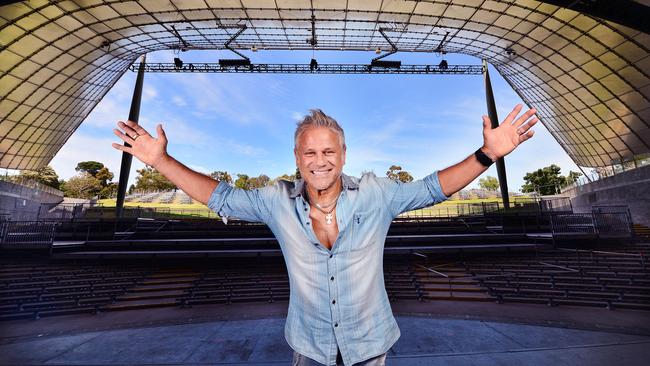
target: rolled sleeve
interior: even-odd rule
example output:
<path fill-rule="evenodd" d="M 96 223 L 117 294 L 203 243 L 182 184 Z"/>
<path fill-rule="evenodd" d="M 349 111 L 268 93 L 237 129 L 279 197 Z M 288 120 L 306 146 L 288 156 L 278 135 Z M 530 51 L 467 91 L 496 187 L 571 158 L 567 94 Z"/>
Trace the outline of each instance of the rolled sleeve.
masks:
<path fill-rule="evenodd" d="M 274 187 L 266 187 L 258 189 L 246 190 L 233 187 L 222 181 L 217 186 L 212 193 L 208 201 L 208 207 L 219 215 L 226 224 L 229 217 L 232 217 L 247 221 L 256 222 L 266 222 L 269 215 L 269 208 L 272 202 Z"/>
<path fill-rule="evenodd" d="M 382 178 L 382 189 L 389 199 L 388 204 L 391 214 L 395 217 L 404 212 L 432 206 L 449 198 L 443 192 L 438 179 L 438 171 L 427 176 L 422 179 L 407 183 L 397 182 L 386 178 Z"/>
<path fill-rule="evenodd" d="M 440 171 L 435 171 L 435 172 L 423 178 L 423 182 L 424 181 L 434 200 L 433 204 L 435 204 L 447 200 L 452 196 L 446 196 L 443 191 L 439 181 L 438 172 Z"/>

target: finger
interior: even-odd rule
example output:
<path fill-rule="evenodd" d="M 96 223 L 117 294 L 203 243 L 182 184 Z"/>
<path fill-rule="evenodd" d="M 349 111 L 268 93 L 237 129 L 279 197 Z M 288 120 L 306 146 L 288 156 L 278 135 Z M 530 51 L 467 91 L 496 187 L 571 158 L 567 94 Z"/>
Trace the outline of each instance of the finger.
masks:
<path fill-rule="evenodd" d="M 521 125 L 526 122 L 529 118 L 533 117 L 536 112 L 536 109 L 532 108 L 533 109 L 530 109 L 525 113 L 515 122 L 515 126 L 517 127 Z"/>
<path fill-rule="evenodd" d="M 534 130 L 531 130 L 522 135 L 520 135 L 519 139 L 519 143 L 521 143 L 531 138 L 534 134 Z"/>
<path fill-rule="evenodd" d="M 120 138 L 125 142 L 131 145 L 133 145 L 133 143 L 135 140 L 129 136 L 125 134 L 121 131 L 117 129 L 114 129 L 113 131 L 115 135 L 116 135 Z"/>
<path fill-rule="evenodd" d="M 519 113 L 520 112 L 522 108 L 522 104 L 517 104 L 509 114 L 503 122 L 504 123 L 506 123 L 511 124 L 511 123 Z"/>
<path fill-rule="evenodd" d="M 162 124 L 158 124 L 156 129 L 157 133 L 158 140 L 159 139 L 163 139 L 161 140 L 167 141 L 166 134 L 164 130 L 163 129 Z"/>
<path fill-rule="evenodd" d="M 148 132 L 142 127 L 137 123 L 132 121 L 127 121 L 127 125 L 137 132 L 137 134 L 141 135 L 146 134 L 148 135 Z"/>
<path fill-rule="evenodd" d="M 491 121 L 488 116 L 484 116 L 486 115 L 482 116 L 483 122 L 483 128 L 484 130 L 489 129 L 491 129 Z"/>
<path fill-rule="evenodd" d="M 519 135 L 523 135 L 539 121 L 538 118 L 534 117 L 527 123 L 522 125 L 517 128 L 517 132 Z"/>
<path fill-rule="evenodd" d="M 115 143 L 112 143 L 112 147 L 113 147 L 118 150 L 131 154 L 132 154 L 132 149 L 129 147 Z"/>
<path fill-rule="evenodd" d="M 132 128 L 128 125 L 122 121 L 120 121 L 119 120 L 118 125 L 123 131 L 124 129 L 125 134 L 131 137 L 134 137 L 138 135 L 138 133 Z"/>

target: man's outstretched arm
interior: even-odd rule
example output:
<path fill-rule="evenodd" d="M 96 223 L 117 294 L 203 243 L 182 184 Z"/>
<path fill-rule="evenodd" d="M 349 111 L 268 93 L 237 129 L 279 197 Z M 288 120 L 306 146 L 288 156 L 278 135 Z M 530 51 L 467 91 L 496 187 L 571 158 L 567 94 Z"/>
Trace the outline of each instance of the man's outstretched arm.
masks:
<path fill-rule="evenodd" d="M 521 103 L 515 107 L 501 124 L 496 128 L 492 129 L 490 120 L 487 116 L 483 116 L 483 131 L 484 143 L 481 150 L 494 161 L 510 153 L 520 144 L 533 136 L 534 131 L 529 129 L 536 124 L 538 120 L 534 115 L 537 111 L 532 108 L 518 118 L 516 118 L 522 108 Z M 488 168 L 479 162 L 473 153 L 461 162 L 451 166 L 438 172 L 438 178 L 443 192 L 446 196 L 450 196 L 468 185 Z"/>
<path fill-rule="evenodd" d="M 116 143 L 111 144 L 114 148 L 128 153 L 134 156 L 146 164 L 154 168 L 178 187 L 194 199 L 204 204 L 208 203 L 211 194 L 219 183 L 219 181 L 191 169 L 186 166 L 166 153 L 167 141 L 166 135 L 161 125 L 157 125 L 157 138 L 152 137 L 144 128 L 131 121 L 124 122 L 120 121 L 118 124 L 119 129 L 114 129 L 114 133 L 130 146 L 121 145 Z"/>

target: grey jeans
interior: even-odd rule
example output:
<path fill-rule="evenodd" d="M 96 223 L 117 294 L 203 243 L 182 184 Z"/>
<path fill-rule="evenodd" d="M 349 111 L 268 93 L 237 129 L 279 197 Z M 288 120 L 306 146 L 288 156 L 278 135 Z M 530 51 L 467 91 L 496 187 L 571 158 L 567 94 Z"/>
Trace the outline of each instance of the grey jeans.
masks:
<path fill-rule="evenodd" d="M 293 357 L 292 366 L 323 366 L 323 365 L 295 351 L 294 350 Z M 364 361 L 355 364 L 352 366 L 386 366 L 386 361 L 387 353 L 383 354 Z M 337 354 L 336 365 L 339 366 L 344 366 L 343 361 L 339 350 Z"/>

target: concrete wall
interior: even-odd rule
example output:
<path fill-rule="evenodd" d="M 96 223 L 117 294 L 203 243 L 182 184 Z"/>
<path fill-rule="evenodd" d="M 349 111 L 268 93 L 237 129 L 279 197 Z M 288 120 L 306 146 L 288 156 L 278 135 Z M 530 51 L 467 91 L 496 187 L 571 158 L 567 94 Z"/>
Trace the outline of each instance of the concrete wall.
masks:
<path fill-rule="evenodd" d="M 63 196 L 55 193 L 45 192 L 41 190 L 20 185 L 5 181 L 0 181 L 0 214 L 6 214 L 10 215 L 11 219 L 15 221 L 22 220 L 32 220 L 36 218 L 42 205 L 46 208 L 55 206 L 63 200 Z"/>
<path fill-rule="evenodd" d="M 650 165 L 621 173 L 590 183 L 567 190 L 562 193 L 570 196 L 574 212 L 590 212 L 592 207 L 598 205 L 625 205 L 629 206 L 634 223 L 650 226 Z"/>

